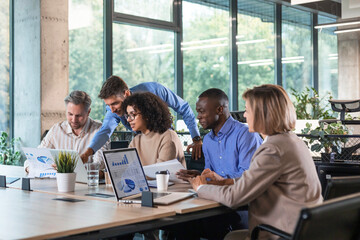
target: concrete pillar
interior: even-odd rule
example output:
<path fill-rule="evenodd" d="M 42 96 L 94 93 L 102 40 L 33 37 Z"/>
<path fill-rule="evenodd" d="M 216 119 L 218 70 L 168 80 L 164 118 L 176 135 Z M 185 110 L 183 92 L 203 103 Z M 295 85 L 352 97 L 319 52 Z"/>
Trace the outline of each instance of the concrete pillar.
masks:
<path fill-rule="evenodd" d="M 47 130 L 55 123 L 65 119 L 65 108 L 64 99 L 68 93 L 69 85 L 68 79 L 69 75 L 68 67 L 69 61 L 69 46 L 68 42 L 69 38 L 68 23 L 68 0 L 41 0 L 41 131 L 42 133 Z"/>
<path fill-rule="evenodd" d="M 29 146 L 36 147 L 40 142 L 41 134 L 55 123 L 65 118 L 65 109 L 63 99 L 68 93 L 68 0 L 14 0 L 15 7 L 14 46 L 14 63 L 15 71 L 14 78 L 15 82 L 14 91 L 14 132 L 16 137 L 21 137 L 24 146 Z"/>
<path fill-rule="evenodd" d="M 360 99 L 360 32 L 350 32 L 348 33 L 342 33 L 338 34 L 338 58 L 339 90 L 339 99 Z M 351 28 L 360 28 L 360 25 L 356 26 L 351 26 Z"/>

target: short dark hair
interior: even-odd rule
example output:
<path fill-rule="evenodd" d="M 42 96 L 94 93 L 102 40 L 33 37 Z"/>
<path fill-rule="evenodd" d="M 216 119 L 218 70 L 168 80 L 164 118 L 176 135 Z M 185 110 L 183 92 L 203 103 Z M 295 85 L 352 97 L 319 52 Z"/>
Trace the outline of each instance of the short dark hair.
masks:
<path fill-rule="evenodd" d="M 64 101 L 66 105 L 70 102 L 76 105 L 78 105 L 83 104 L 84 106 L 85 111 L 88 111 L 91 105 L 91 101 L 92 102 L 90 97 L 86 92 L 82 91 L 74 90 L 76 91 L 72 91 L 67 97 L 65 97 Z"/>
<path fill-rule="evenodd" d="M 172 117 L 167 104 L 163 101 L 157 96 L 149 92 L 143 92 L 139 93 L 135 93 L 127 97 L 123 102 L 121 106 L 122 111 L 126 113 L 127 106 L 132 106 L 137 111 L 141 112 L 142 117 L 146 123 L 148 129 L 154 132 L 163 133 L 167 130 L 171 128 L 172 121 Z"/>
<path fill-rule="evenodd" d="M 229 101 L 228 97 L 225 93 L 225 92 L 220 89 L 216 88 L 210 88 L 199 95 L 199 98 L 207 97 L 208 98 L 218 101 L 220 105 L 224 105 L 228 107 L 229 103 Z"/>
<path fill-rule="evenodd" d="M 117 96 L 124 96 L 125 91 L 129 89 L 127 85 L 124 80 L 117 76 L 115 76 L 113 75 L 108 78 L 103 85 L 98 96 L 101 99 L 105 99 L 110 97 L 114 95 Z"/>

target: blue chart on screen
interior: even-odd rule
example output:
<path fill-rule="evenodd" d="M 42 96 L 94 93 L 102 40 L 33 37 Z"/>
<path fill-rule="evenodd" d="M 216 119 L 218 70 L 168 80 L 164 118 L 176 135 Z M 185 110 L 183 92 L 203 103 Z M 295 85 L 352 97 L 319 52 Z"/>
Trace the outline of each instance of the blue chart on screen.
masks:
<path fill-rule="evenodd" d="M 120 187 L 119 185 L 120 190 L 126 193 L 128 193 L 135 189 L 135 185 L 136 187 L 135 182 L 130 179 L 124 179 L 123 181 L 119 183 Z"/>

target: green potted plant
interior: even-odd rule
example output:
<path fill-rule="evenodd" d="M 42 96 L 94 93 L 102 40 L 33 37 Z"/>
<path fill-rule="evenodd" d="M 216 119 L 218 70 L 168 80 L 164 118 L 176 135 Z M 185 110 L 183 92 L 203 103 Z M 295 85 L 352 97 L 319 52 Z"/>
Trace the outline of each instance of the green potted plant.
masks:
<path fill-rule="evenodd" d="M 20 165 L 21 155 L 20 151 L 15 151 L 16 144 L 18 144 L 20 140 L 19 138 L 15 138 L 9 139 L 8 133 L 4 132 L 0 132 L 0 164 L 9 165 Z"/>
<path fill-rule="evenodd" d="M 311 145 L 311 151 L 319 152 L 323 150 L 325 151 L 322 154 L 322 160 L 327 160 L 331 159 L 331 154 L 335 155 L 334 149 L 340 155 L 345 144 L 348 140 L 348 138 L 340 137 L 335 136 L 338 135 L 346 135 L 350 134 L 349 129 L 339 121 L 327 124 L 322 122 L 319 126 L 314 129 L 311 129 L 312 125 L 309 123 L 307 123 L 305 128 L 300 132 L 309 136 L 308 139 L 309 139 L 308 143 L 306 140 L 306 143 Z"/>
<path fill-rule="evenodd" d="M 291 93 L 295 99 L 293 103 L 295 108 L 297 117 L 296 128 L 297 133 L 301 132 L 301 129 L 305 128 L 306 123 L 312 123 L 313 128 L 314 127 L 318 126 L 318 121 L 325 119 L 334 119 L 334 117 L 331 113 L 331 109 L 330 104 L 327 100 L 332 99 L 332 95 L 328 92 L 324 97 L 320 97 L 318 93 L 314 88 L 310 88 L 306 87 L 304 91 L 298 92 L 292 88 Z"/>
<path fill-rule="evenodd" d="M 75 188 L 76 174 L 74 171 L 78 160 L 77 160 L 76 156 L 69 153 L 64 152 L 60 152 L 58 156 L 54 159 L 57 171 L 56 177 L 57 177 L 58 192 L 70 192 L 74 191 Z"/>

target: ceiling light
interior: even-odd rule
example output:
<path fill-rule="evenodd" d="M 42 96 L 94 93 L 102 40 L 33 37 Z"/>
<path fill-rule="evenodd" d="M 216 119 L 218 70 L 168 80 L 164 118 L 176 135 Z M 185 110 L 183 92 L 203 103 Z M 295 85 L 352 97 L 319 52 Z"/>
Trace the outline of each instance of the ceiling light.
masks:
<path fill-rule="evenodd" d="M 338 30 L 334 31 L 334 34 L 345 33 L 349 32 L 353 32 L 360 31 L 360 28 L 357 28 L 353 29 L 348 29 Z"/>
<path fill-rule="evenodd" d="M 349 22 L 341 22 L 326 24 L 321 24 L 314 27 L 316 29 L 329 28 L 333 27 L 344 26 L 353 25 L 360 24 L 360 21 L 353 21 Z"/>
<path fill-rule="evenodd" d="M 249 64 L 263 63 L 267 62 L 265 63 L 270 63 L 268 62 L 272 63 L 273 61 L 273 59 L 260 59 L 262 60 L 257 60 L 241 61 L 237 62 L 238 65 Z"/>

